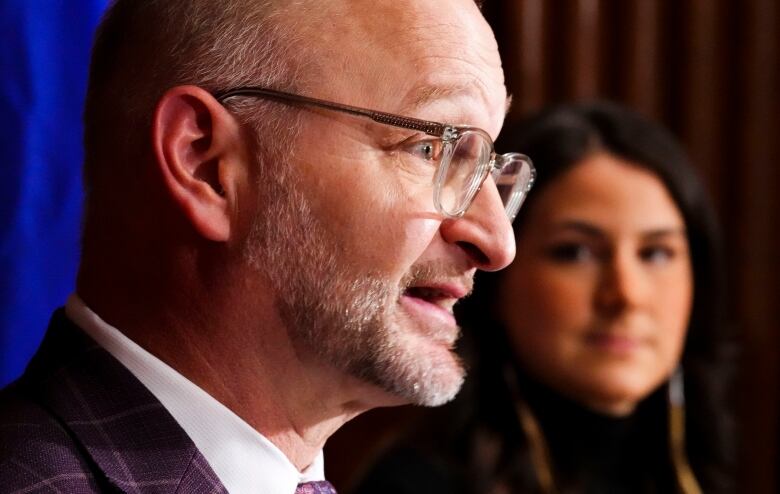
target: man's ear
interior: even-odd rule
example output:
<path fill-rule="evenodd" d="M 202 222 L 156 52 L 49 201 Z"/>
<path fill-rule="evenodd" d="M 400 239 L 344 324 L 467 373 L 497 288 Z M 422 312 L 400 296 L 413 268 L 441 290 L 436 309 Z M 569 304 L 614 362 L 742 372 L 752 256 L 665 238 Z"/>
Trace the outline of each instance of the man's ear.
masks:
<path fill-rule="evenodd" d="M 229 203 L 238 191 L 234 182 L 241 158 L 236 141 L 240 133 L 237 123 L 225 108 L 206 91 L 196 86 L 177 86 L 167 91 L 159 101 L 154 113 L 152 134 L 155 157 L 166 188 L 171 197 L 180 207 L 197 232 L 207 239 L 215 241 L 225 241 L 230 237 L 231 221 Z"/>

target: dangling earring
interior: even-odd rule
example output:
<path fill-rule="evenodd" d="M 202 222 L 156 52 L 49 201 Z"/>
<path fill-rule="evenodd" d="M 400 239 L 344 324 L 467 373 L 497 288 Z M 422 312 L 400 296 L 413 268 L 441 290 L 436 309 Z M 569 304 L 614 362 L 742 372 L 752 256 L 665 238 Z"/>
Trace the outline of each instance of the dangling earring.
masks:
<path fill-rule="evenodd" d="M 541 491 L 546 494 L 553 494 L 557 493 L 552 467 L 552 462 L 547 444 L 540 426 L 533 413 L 521 396 L 514 369 L 510 366 L 506 366 L 504 370 L 505 379 L 512 392 L 516 415 L 524 434 L 528 440 L 530 457 Z"/>
<path fill-rule="evenodd" d="M 668 401 L 669 445 L 673 468 L 680 492 L 684 494 L 702 494 L 701 488 L 689 464 L 685 448 L 685 403 L 683 369 L 679 367 L 669 380 L 667 397 Z"/>

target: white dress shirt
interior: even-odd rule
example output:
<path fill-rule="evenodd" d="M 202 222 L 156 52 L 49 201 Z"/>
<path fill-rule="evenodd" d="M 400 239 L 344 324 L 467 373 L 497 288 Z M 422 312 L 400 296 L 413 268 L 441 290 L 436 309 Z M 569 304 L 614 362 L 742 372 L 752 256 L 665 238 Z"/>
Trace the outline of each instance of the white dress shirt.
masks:
<path fill-rule="evenodd" d="M 324 479 L 324 462 L 321 450 L 315 460 L 304 472 L 300 472 L 277 447 L 233 412 L 192 382 L 100 318 L 74 293 L 69 298 L 66 305 L 67 316 L 130 371 L 163 405 L 187 434 L 204 457 L 230 494 L 294 494 L 298 483 Z"/>

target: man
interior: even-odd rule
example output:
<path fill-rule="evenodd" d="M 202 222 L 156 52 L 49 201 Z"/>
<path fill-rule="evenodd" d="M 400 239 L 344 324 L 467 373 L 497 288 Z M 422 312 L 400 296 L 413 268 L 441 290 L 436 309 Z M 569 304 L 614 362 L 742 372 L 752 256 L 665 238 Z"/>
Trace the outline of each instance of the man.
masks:
<path fill-rule="evenodd" d="M 451 306 L 469 293 L 475 269 L 494 270 L 507 266 L 515 254 L 510 221 L 530 184 L 533 168 L 519 155 L 492 156 L 492 143 L 502 124 L 507 101 L 499 58 L 492 34 L 472 0 L 317 1 L 313 0 L 118 0 L 103 19 L 94 47 L 85 115 L 85 181 L 87 193 L 82 258 L 75 293 L 53 318 L 44 343 L 23 377 L 3 393 L 0 435 L 0 485 L 3 492 L 147 492 L 330 492 L 324 481 L 321 450 L 326 439 L 346 421 L 369 408 L 407 403 L 436 406 L 454 397 L 464 372 L 452 349 L 458 333 Z M 477 128 L 453 127 L 435 122 L 467 124 Z"/>

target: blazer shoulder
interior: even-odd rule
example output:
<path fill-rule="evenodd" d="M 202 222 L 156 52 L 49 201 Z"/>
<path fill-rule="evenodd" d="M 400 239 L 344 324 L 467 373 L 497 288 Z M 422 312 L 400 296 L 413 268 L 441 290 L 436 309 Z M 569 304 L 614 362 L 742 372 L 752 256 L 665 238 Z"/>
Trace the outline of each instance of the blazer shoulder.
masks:
<path fill-rule="evenodd" d="M 13 385 L 0 392 L 0 493 L 35 490 L 39 488 L 49 490 L 65 492 L 100 492 L 100 480 L 88 457 L 55 416 L 42 406 L 18 391 L 17 387 Z"/>

